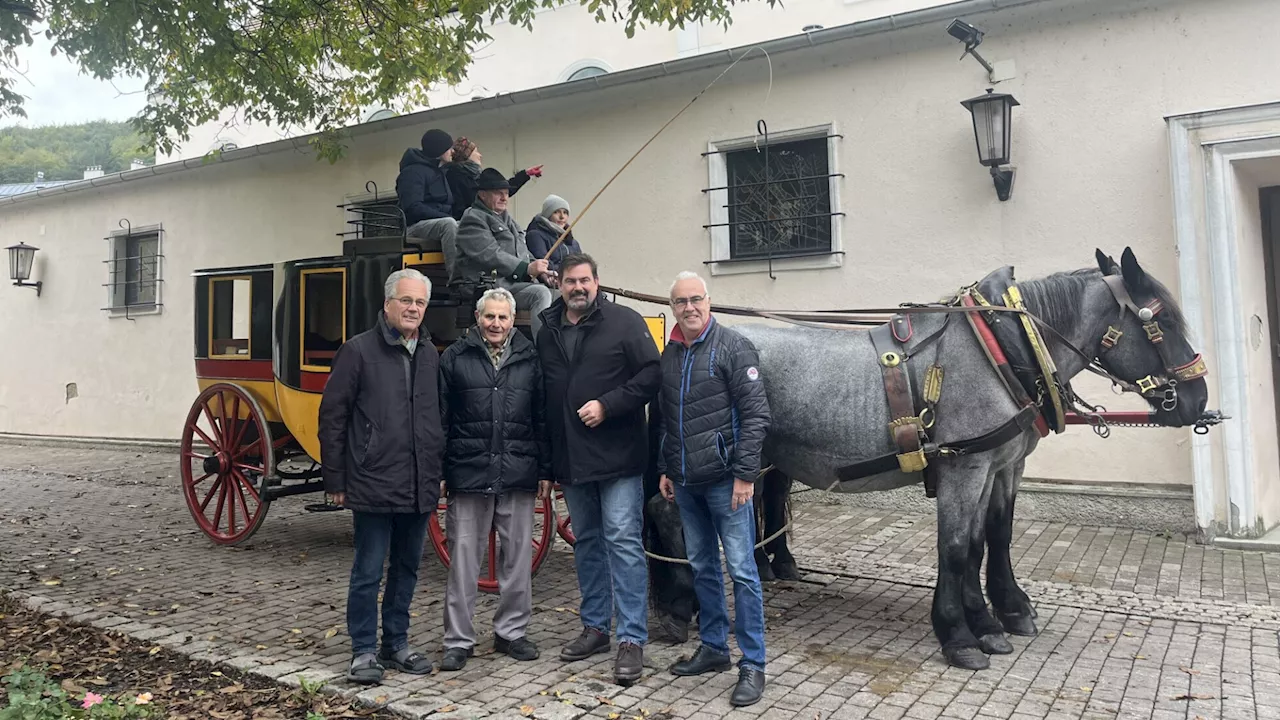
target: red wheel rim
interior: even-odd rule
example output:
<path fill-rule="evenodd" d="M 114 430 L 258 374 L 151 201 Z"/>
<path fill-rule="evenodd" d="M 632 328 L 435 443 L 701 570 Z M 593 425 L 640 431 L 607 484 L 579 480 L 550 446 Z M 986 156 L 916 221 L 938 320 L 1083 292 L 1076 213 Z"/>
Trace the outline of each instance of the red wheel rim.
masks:
<path fill-rule="evenodd" d="M 576 539 L 572 531 L 570 514 L 567 509 L 567 503 L 564 499 L 563 492 L 557 484 L 554 494 L 557 505 L 564 504 L 565 509 L 561 514 L 558 510 L 556 514 L 557 518 L 556 529 L 561 538 L 572 547 L 575 543 Z"/>
<path fill-rule="evenodd" d="M 200 529 L 216 544 L 233 545 L 243 542 L 257 530 L 264 518 L 270 501 L 261 497 L 265 479 L 273 465 L 273 447 L 261 410 L 255 400 L 240 387 L 227 383 L 218 383 L 207 388 L 198 396 L 184 423 L 181 448 L 181 472 L 184 496 L 189 510 Z"/>
<path fill-rule="evenodd" d="M 533 532 L 532 573 L 536 574 L 549 554 L 556 530 L 558 526 L 552 500 L 549 498 L 538 501 L 535 505 L 535 514 Z M 447 510 L 447 501 L 442 498 L 438 505 L 437 512 L 430 517 L 428 523 L 428 536 L 435 551 L 446 569 L 450 567 L 450 560 L 447 542 L 447 530 L 444 521 Z M 499 588 L 496 574 L 498 558 L 498 541 L 496 531 L 490 531 L 486 565 L 482 570 L 478 585 L 480 590 L 487 593 L 497 593 Z"/>

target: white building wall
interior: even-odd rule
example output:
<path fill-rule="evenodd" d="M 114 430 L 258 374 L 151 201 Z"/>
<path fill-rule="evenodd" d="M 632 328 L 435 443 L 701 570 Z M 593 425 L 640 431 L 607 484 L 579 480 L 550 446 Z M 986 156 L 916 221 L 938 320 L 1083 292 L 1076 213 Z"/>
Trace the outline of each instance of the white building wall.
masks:
<path fill-rule="evenodd" d="M 988 27 L 987 57 L 1016 59 L 1019 76 L 999 88 L 1016 95 L 1013 152 L 1019 173 L 1012 201 L 1001 203 L 975 156 L 970 120 L 958 102 L 986 88 L 985 74 L 971 61 L 957 62 L 958 45 L 937 28 L 921 28 L 773 56 L 773 87 L 763 59 L 745 61 L 690 110 L 612 185 L 574 232 L 602 264 L 602 282 L 659 294 L 680 269 L 702 269 L 709 256 L 706 151 L 707 142 L 749 136 L 762 117 L 774 132 L 832 122 L 844 138 L 837 145 L 843 220 L 841 268 L 713 276 L 710 289 L 720 302 L 778 308 L 831 308 L 933 300 L 1010 262 L 1023 278 L 1092 264 L 1095 246 L 1115 255 L 1131 245 L 1149 271 L 1178 291 L 1165 114 L 1270 101 L 1280 94 L 1272 69 L 1280 65 L 1280 50 L 1267 29 L 1280 26 L 1280 4 L 1265 0 L 1048 3 L 973 21 Z M 35 277 L 46 281 L 43 298 L 23 289 L 0 286 L 0 337 L 22 339 L 0 355 L 0 431 L 84 435 L 176 437 L 196 390 L 192 359 L 191 270 L 335 253 L 343 218 L 335 205 L 373 179 L 384 189 L 393 188 L 398 158 L 433 121 L 357 137 L 348 158 L 334 167 L 293 151 L 47 200 L 0 207 L 0 246 L 23 238 L 41 247 Z M 485 147 L 487 163 L 504 168 L 546 163 L 546 177 L 528 186 L 513 201 L 515 215 L 527 222 L 548 192 L 560 194 L 579 210 L 628 157 L 721 69 L 451 119 Z M 1027 476 L 1080 482 L 1191 483 L 1190 430 L 1117 430 L 1104 442 L 1082 428 L 1044 441 L 1029 463 Z M 120 218 L 165 225 L 165 308 L 160 315 L 127 321 L 101 313 L 106 235 Z M 1254 452 L 1259 464 L 1277 465 L 1274 420 Z M 1117 401 L 1102 387 L 1083 381 L 1078 388 L 1115 410 L 1139 407 Z M 1280 497 L 1272 491 L 1259 496 L 1269 522 L 1280 520 Z M 1271 402 L 1270 370 L 1256 375 L 1250 392 Z M 78 382 L 79 399 L 65 400 L 67 382 Z M 1198 343 L 1215 371 L 1207 337 Z M 1250 300 L 1265 313 L 1265 297 Z M 1256 282 L 1241 291 L 1258 295 Z"/>

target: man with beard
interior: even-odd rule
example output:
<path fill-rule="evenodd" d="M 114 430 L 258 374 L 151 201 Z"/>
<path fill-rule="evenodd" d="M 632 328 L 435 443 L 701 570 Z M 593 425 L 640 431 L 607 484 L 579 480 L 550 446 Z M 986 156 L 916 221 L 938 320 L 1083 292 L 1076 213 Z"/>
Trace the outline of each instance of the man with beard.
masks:
<path fill-rule="evenodd" d="M 643 474 L 649 461 L 645 409 L 660 388 L 661 372 L 655 344 L 641 315 L 599 296 L 596 262 L 586 254 L 573 254 L 562 260 L 560 298 L 544 312 L 537 345 L 543 368 L 553 475 L 563 488 L 576 538 L 574 557 L 582 597 L 580 611 L 584 631 L 559 654 L 567 662 L 610 651 L 610 631 L 616 606 L 618 647 L 614 675 L 621 684 L 639 680 L 643 669 L 643 647 L 647 640 L 647 567 L 642 538 Z"/>
<path fill-rule="evenodd" d="M 762 588 L 754 558 L 755 531 L 754 482 L 759 473 L 761 452 L 771 418 L 756 348 L 745 336 L 715 321 L 705 281 L 693 272 L 681 272 L 670 289 L 670 304 L 678 323 L 662 356 L 663 381 L 660 401 L 663 427 L 659 465 L 661 494 L 678 507 L 699 606 L 700 646 L 693 657 L 673 664 L 671 671 L 681 677 L 727 670 L 731 665 L 728 643 L 729 626 L 719 548 L 721 544 L 734 588 L 734 633 L 743 656 L 739 664 L 739 680 L 729 699 L 733 707 L 758 703 L 765 685 L 765 629 Z"/>
<path fill-rule="evenodd" d="M 456 247 L 452 255 L 446 251 L 445 257 L 451 285 L 483 283 L 487 277 L 494 278 L 499 286 L 509 290 L 516 299 L 517 310 L 530 311 L 532 335 L 537 338 L 541 321 L 538 316 L 552 303 L 552 291 L 538 280 L 547 280 L 548 261 L 532 257 L 526 245 L 524 232 L 508 212 L 511 185 L 502 174 L 493 168 L 485 168 L 478 176 L 476 202 L 464 212 L 458 230 Z"/>

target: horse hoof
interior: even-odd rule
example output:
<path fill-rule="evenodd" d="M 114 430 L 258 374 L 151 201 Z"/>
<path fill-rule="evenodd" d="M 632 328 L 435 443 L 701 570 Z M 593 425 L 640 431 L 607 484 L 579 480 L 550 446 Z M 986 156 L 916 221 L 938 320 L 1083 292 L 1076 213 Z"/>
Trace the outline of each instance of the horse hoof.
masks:
<path fill-rule="evenodd" d="M 802 578 L 800 572 L 794 561 L 780 562 L 774 561 L 771 565 L 772 572 L 778 580 L 793 581 L 798 581 Z"/>
<path fill-rule="evenodd" d="M 663 615 L 657 618 L 657 628 L 656 639 L 674 644 L 682 644 L 688 641 L 688 623 L 669 615 Z"/>
<path fill-rule="evenodd" d="M 996 634 L 992 634 L 984 635 L 979 638 L 979 646 L 984 653 L 989 655 L 994 654 L 1000 655 L 1011 654 L 1014 650 L 1012 644 L 1001 634 Z"/>
<path fill-rule="evenodd" d="M 770 582 L 778 579 L 775 575 L 771 566 L 767 561 L 763 563 L 758 563 L 757 567 L 760 580 L 763 582 Z"/>
<path fill-rule="evenodd" d="M 1033 619 L 1034 615 L 1034 610 L 1031 615 L 1000 615 L 1000 621 L 1006 632 L 1013 635 L 1022 636 L 1036 636 L 1039 632 Z"/>
<path fill-rule="evenodd" d="M 943 648 L 942 652 L 949 665 L 973 671 L 987 669 L 990 663 L 988 658 L 981 649 L 974 647 L 958 647 L 956 648 Z"/>

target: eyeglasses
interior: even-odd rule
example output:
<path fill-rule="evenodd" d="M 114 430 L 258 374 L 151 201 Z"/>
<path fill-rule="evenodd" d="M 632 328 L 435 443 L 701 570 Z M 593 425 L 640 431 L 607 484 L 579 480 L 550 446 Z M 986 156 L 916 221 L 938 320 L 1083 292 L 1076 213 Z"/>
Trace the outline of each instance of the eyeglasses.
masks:
<path fill-rule="evenodd" d="M 701 295 L 698 295 L 686 298 L 675 298 L 671 299 L 671 305 L 678 308 L 679 307 L 699 305 L 707 299 L 706 296 Z"/>
<path fill-rule="evenodd" d="M 426 299 L 417 299 L 407 296 L 397 298 L 397 301 L 402 307 L 407 308 L 412 306 L 416 306 L 420 309 L 425 309 L 428 303 Z"/>

